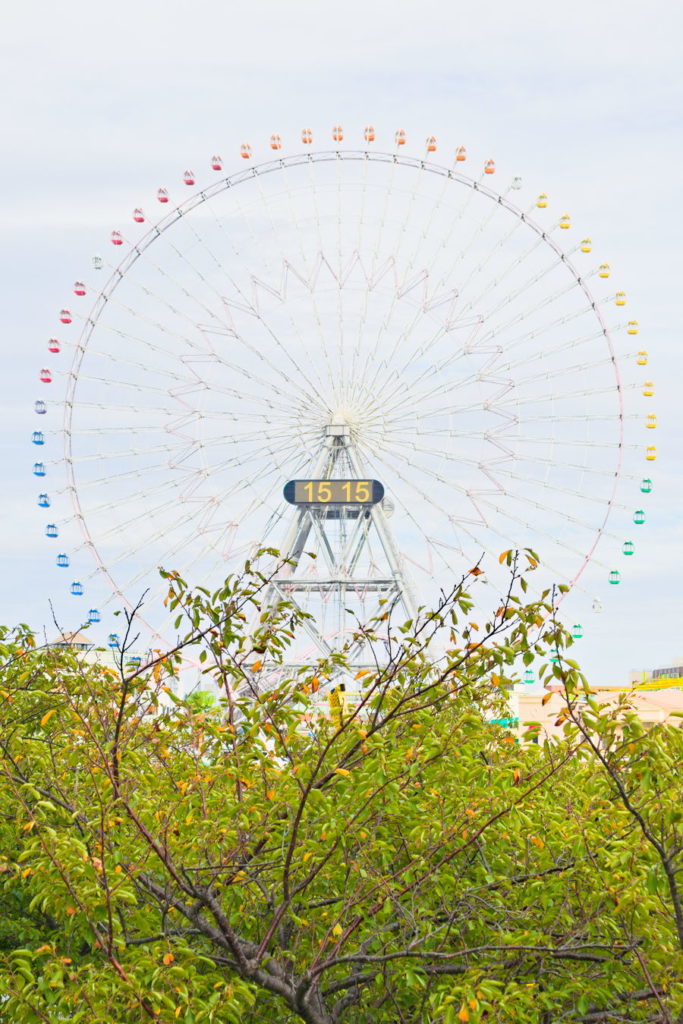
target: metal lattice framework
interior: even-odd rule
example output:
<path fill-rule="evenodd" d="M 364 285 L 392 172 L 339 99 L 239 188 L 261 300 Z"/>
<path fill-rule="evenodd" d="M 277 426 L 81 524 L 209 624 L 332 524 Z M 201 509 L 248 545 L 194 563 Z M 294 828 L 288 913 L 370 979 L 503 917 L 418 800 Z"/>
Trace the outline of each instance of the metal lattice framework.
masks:
<path fill-rule="evenodd" d="M 648 355 L 623 349 L 638 325 L 623 318 L 624 294 L 611 290 L 607 265 L 596 265 L 588 239 L 574 240 L 568 216 L 553 217 L 543 194 L 523 204 L 520 178 L 499 192 L 491 187 L 492 160 L 475 179 L 436 161 L 367 147 L 305 152 L 260 162 L 198 189 L 188 171 L 189 198 L 172 206 L 165 188 L 159 191 L 162 216 L 151 225 L 137 207 L 135 236 L 111 235 L 118 263 L 95 257 L 91 281 L 74 287 L 90 312 L 64 310 L 65 335 L 56 348 L 74 350 L 69 371 L 47 371 L 52 383 L 63 375 L 63 460 L 55 459 L 73 508 L 54 523 L 61 550 L 89 604 L 99 602 L 97 579 L 106 579 L 116 599 L 134 602 L 158 564 L 201 582 L 215 583 L 265 542 L 294 558 L 297 570 L 279 576 L 273 586 L 314 611 L 308 654 L 330 651 L 349 635 L 351 624 L 385 600 L 399 604 L 407 616 L 483 553 L 496 588 L 496 554 L 503 548 L 533 546 L 547 567 L 541 577 L 575 585 L 590 561 L 614 581 L 617 553 L 631 554 L 628 523 L 644 489 L 637 460 L 655 457 L 641 424 L 653 421 L 624 403 L 629 389 L 648 391 L 633 372 Z M 282 502 L 282 486 L 290 477 L 343 473 L 381 479 L 389 500 L 369 512 L 292 510 Z M 151 613 L 150 625 L 164 637 L 166 626 Z"/>

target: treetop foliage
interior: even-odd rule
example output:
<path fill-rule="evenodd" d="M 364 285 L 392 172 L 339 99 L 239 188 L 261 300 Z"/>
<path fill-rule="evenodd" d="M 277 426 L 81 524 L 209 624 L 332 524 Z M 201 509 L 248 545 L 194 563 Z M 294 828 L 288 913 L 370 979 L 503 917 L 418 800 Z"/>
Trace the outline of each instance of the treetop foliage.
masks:
<path fill-rule="evenodd" d="M 41 646 L 25 626 L 0 634 L 0 1020 L 20 1024 L 47 1022 L 202 1024 L 493 1022 L 683 1021 L 683 809 L 680 804 L 683 734 L 678 721 L 646 731 L 624 698 L 617 706 L 600 707 L 569 651 L 572 640 L 555 618 L 552 594 L 525 602 L 526 578 L 538 562 L 533 552 L 507 553 L 511 585 L 486 625 L 470 622 L 471 592 L 482 572 L 476 567 L 415 622 L 392 624 L 390 608 L 357 632 L 377 661 L 353 682 L 358 691 L 330 704 L 325 695 L 345 670 L 345 651 L 263 686 L 268 669 L 283 662 L 302 615 L 288 603 L 263 611 L 260 603 L 269 578 L 254 561 L 213 594 L 168 572 L 168 602 L 185 632 L 176 647 L 131 670 L 125 657 L 136 631 L 131 612 L 118 670 L 87 662 L 72 650 Z M 532 722 L 522 742 L 492 719 L 506 718 L 510 685 L 534 658 L 563 694 L 562 739 L 543 741 Z M 188 654 L 218 689 L 219 698 L 177 696 L 177 677 Z M 561 655 L 552 668 L 546 660 L 549 649 Z"/>

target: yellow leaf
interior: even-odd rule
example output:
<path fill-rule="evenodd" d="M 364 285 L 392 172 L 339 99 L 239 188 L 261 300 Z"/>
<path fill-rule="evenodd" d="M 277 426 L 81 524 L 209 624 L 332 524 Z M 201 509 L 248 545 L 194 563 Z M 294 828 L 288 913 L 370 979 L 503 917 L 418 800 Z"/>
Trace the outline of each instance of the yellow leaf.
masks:
<path fill-rule="evenodd" d="M 480 575 L 483 574 L 483 570 L 477 567 L 475 567 L 469 570 L 469 574 L 475 576 L 475 577 Z"/>
<path fill-rule="evenodd" d="M 543 696 L 542 701 L 542 705 L 545 705 L 551 698 L 553 694 L 552 690 Z"/>
<path fill-rule="evenodd" d="M 55 708 L 51 709 L 41 718 L 40 723 L 41 726 L 44 726 L 49 720 L 56 711 L 58 709 Z"/>
<path fill-rule="evenodd" d="M 267 799 L 272 801 L 274 799 L 275 791 L 271 789 L 266 792 L 266 797 Z"/>
<path fill-rule="evenodd" d="M 544 844 L 543 840 L 536 836 L 531 836 L 530 839 L 531 843 L 540 849 L 544 849 L 545 844 Z"/>
<path fill-rule="evenodd" d="M 519 768 L 515 768 L 513 774 L 513 776 L 514 784 L 520 783 L 519 782 L 521 778 L 521 772 Z"/>
<path fill-rule="evenodd" d="M 163 961 L 165 965 L 167 965 L 171 963 L 174 959 L 174 955 L 173 954 L 169 952 L 169 953 L 165 954 L 163 958 Z"/>
<path fill-rule="evenodd" d="M 305 862 L 309 860 L 312 856 L 312 851 L 308 851 L 304 854 L 303 859 L 304 863 Z"/>
<path fill-rule="evenodd" d="M 508 557 L 511 553 L 511 550 L 507 550 L 502 552 L 501 553 L 498 560 L 501 565 Z M 468 1018 L 463 1018 L 466 1019 Z"/>
<path fill-rule="evenodd" d="M 0 689 L 0 693 L 4 698 L 9 699 L 10 697 L 10 693 L 3 689 Z"/>
<path fill-rule="evenodd" d="M 190 814 L 188 814 L 185 820 L 185 825 L 189 826 L 192 822 L 193 820 L 193 816 L 191 812 Z"/>
<path fill-rule="evenodd" d="M 468 1021 L 469 1017 L 469 1011 L 466 1005 L 463 1004 L 457 1016 L 460 1021 L 464 1022 Z"/>
<path fill-rule="evenodd" d="M 28 867 L 22 871 L 21 876 L 22 878 L 26 878 L 31 872 L 31 867 Z"/>
<path fill-rule="evenodd" d="M 264 662 L 260 659 L 253 663 L 251 667 L 253 672 L 259 672 Z"/>
<path fill-rule="evenodd" d="M 335 937 L 339 937 L 342 933 L 342 927 L 338 924 L 333 927 L 332 932 L 332 933 Z"/>
<path fill-rule="evenodd" d="M 337 774 L 344 776 L 348 776 L 350 775 L 350 771 L 346 769 L 340 768 L 334 769 L 334 773 Z"/>
<path fill-rule="evenodd" d="M 354 677 L 354 679 L 359 679 L 368 674 L 369 670 L 362 669 L 358 671 Z"/>
<path fill-rule="evenodd" d="M 29 821 L 29 822 L 25 824 L 22 828 L 23 832 L 24 831 L 30 832 L 34 827 L 36 823 L 35 821 Z"/>
<path fill-rule="evenodd" d="M 182 1012 L 182 1008 L 179 1004 L 179 1006 L 177 1006 L 174 1012 L 174 1015 L 177 1019 L 179 1017 L 181 1012 Z"/>
<path fill-rule="evenodd" d="M 51 946 L 47 944 L 41 946 L 34 952 L 38 953 L 45 952 L 51 952 Z"/>
<path fill-rule="evenodd" d="M 469 1003 L 469 1007 L 473 1010 L 476 1010 L 478 1007 L 478 1003 L 476 999 L 470 999 Z"/>
<path fill-rule="evenodd" d="M 470 622 L 469 624 L 470 628 L 476 631 L 480 630 L 479 629 L 479 625 L 478 624 L 474 622 Z"/>

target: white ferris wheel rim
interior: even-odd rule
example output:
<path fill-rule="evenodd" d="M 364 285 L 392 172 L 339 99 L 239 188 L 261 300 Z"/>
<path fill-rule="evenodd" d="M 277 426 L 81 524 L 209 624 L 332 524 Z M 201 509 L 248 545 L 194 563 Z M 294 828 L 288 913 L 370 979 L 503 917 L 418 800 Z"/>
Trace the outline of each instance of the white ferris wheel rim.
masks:
<path fill-rule="evenodd" d="M 570 581 L 571 586 L 577 581 L 592 558 L 610 515 L 621 475 L 624 434 L 624 396 L 619 364 L 610 330 L 587 283 L 565 251 L 533 217 L 481 180 L 477 180 L 434 162 L 405 154 L 363 150 L 315 151 L 286 156 L 252 165 L 199 190 L 177 205 L 133 245 L 115 268 L 94 302 L 77 343 L 68 377 L 63 420 L 64 450 L 68 489 L 85 544 L 94 558 L 100 573 L 106 578 L 114 593 L 128 603 L 128 596 L 115 579 L 98 548 L 98 539 L 92 532 L 79 493 L 76 470 L 78 458 L 73 449 L 73 414 L 78 405 L 77 392 L 82 366 L 93 334 L 97 328 L 102 314 L 126 276 L 157 240 L 191 212 L 213 198 L 244 183 L 277 171 L 320 163 L 363 161 L 395 165 L 425 172 L 456 183 L 469 189 L 505 210 L 536 235 L 537 239 L 549 248 L 563 265 L 593 311 L 598 332 L 604 338 L 614 377 L 618 409 L 612 420 L 618 421 L 618 441 L 616 445 L 612 487 L 604 503 L 604 511 L 594 526 L 594 540 L 580 557 L 578 566 Z"/>

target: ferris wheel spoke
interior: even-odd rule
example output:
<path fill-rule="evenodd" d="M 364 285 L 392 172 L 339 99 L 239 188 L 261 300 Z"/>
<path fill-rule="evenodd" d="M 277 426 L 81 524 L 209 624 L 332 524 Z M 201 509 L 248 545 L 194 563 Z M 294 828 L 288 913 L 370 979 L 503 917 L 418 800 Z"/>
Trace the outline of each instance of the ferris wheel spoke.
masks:
<path fill-rule="evenodd" d="M 98 505 L 92 505 L 89 509 L 89 515 L 96 519 L 101 515 L 110 512 L 112 507 L 112 499 L 109 496 Z M 155 488 L 155 495 L 172 493 L 178 487 L 175 481 L 167 479 L 167 480 L 158 484 Z M 69 517 L 64 520 L 65 523 L 80 522 L 81 517 L 77 514 Z M 138 491 L 133 497 L 138 500 L 142 500 L 148 492 L 146 491 Z M 103 481 L 100 481 L 101 485 L 100 490 L 100 495 L 104 489 Z M 166 507 L 165 503 L 159 507 Z"/>
<path fill-rule="evenodd" d="M 438 483 L 466 496 L 481 515 L 483 506 L 489 506 L 495 509 L 498 516 L 508 518 L 520 525 L 531 526 L 532 524 L 525 522 L 498 503 L 492 501 L 487 495 L 491 491 L 493 480 L 482 476 L 483 487 L 466 489 L 456 482 L 442 476 L 426 468 L 422 462 L 411 459 L 404 453 L 397 453 L 398 457 L 412 469 L 429 477 Z M 595 531 L 597 524 L 588 522 L 577 515 L 573 516 L 568 514 L 562 509 L 532 498 L 520 498 L 499 485 L 500 494 L 505 494 L 507 502 L 516 501 L 544 511 L 590 531 Z M 551 491 L 567 491 L 567 489 L 550 486 Z M 481 525 L 491 529 L 491 522 L 485 521 Z M 530 478 L 519 478 L 527 483 L 534 483 Z M 496 476 L 502 475 L 496 466 L 495 472 Z"/>
<path fill-rule="evenodd" d="M 404 447 L 392 446 L 391 453 L 394 459 L 398 459 L 417 473 L 430 479 L 447 489 L 455 492 L 470 499 L 470 490 L 464 487 L 456 480 L 451 477 L 438 473 L 421 461 L 417 461 L 407 455 Z M 478 467 L 478 463 L 470 459 L 462 458 L 457 460 L 460 464 Z"/>
<path fill-rule="evenodd" d="M 412 403 L 424 410 L 417 422 L 423 421 L 427 424 L 439 416 L 455 412 L 459 414 L 476 411 L 483 411 L 488 403 L 492 412 L 509 407 L 514 408 L 521 406 L 574 401 L 579 398 L 614 394 L 615 385 L 562 392 L 554 391 L 551 397 L 546 393 L 532 395 L 526 398 L 520 398 L 517 393 L 519 386 L 518 382 L 506 392 L 491 401 L 481 398 L 476 398 L 467 404 L 459 402 L 454 406 L 452 394 L 467 384 L 468 378 L 447 387 L 434 388 L 430 391 L 411 396 Z M 567 368 L 565 372 L 539 374 L 528 379 L 529 383 L 544 382 L 558 378 L 565 378 L 584 369 L 594 369 L 611 364 L 611 358 Z M 401 398 L 386 408 L 386 415 L 394 415 L 395 410 L 399 410 L 405 406 L 405 399 Z M 404 417 L 412 423 L 416 417 L 407 410 Z M 509 373 L 510 369 L 507 364 L 496 371 L 496 375 L 501 372 Z M 592 413 L 584 415 L 587 420 L 593 419 Z M 439 404 L 445 396 L 448 400 L 446 404 Z M 401 418 L 397 416 L 393 422 L 399 422 Z M 470 380 L 477 380 L 479 376 L 475 375 Z"/>
<path fill-rule="evenodd" d="M 193 349 L 204 354 L 204 349 L 195 342 L 190 336 L 172 328 L 167 322 L 157 320 L 143 314 L 126 303 L 115 297 L 115 292 L 107 298 L 107 305 L 131 317 L 135 322 L 139 322 L 158 331 L 163 336 L 174 339 L 189 349 Z M 171 313 L 181 319 L 181 314 L 172 306 L 166 303 Z M 119 336 L 127 339 L 129 335 L 127 331 L 118 330 Z M 152 297 L 152 293 L 148 290 L 143 289 L 143 293 L 148 297 Z M 88 318 L 82 317 L 85 324 L 89 323 Z M 192 328 L 197 324 L 191 323 Z"/>
<path fill-rule="evenodd" d="M 393 192 L 396 175 L 396 162 L 392 160 L 390 164 L 390 171 L 387 186 L 383 191 L 381 212 L 379 216 L 374 245 L 371 250 L 369 273 L 374 280 L 387 265 L 383 242 L 389 214 L 390 202 Z M 360 323 L 359 323 L 355 358 L 352 364 L 352 380 L 355 382 L 366 378 L 369 367 L 375 360 L 380 338 L 377 338 L 374 348 L 364 345 L 363 328 L 367 319 L 368 311 L 368 305 L 367 300 Z M 364 351 L 364 361 L 359 363 L 363 349 Z M 367 160 L 365 163 L 366 173 L 369 166 Z"/>
<path fill-rule="evenodd" d="M 205 317 L 219 325 L 223 325 L 223 320 L 218 314 L 216 308 L 208 306 L 199 297 L 198 288 L 190 289 L 166 270 L 152 257 L 149 245 L 136 247 L 139 259 L 134 266 L 146 265 L 158 276 L 160 285 L 169 285 L 174 293 L 185 298 L 190 303 L 190 309 L 196 308 L 197 312 L 193 317 L 189 311 L 181 310 L 147 282 L 141 280 L 133 273 L 127 274 L 127 280 L 134 285 L 147 297 L 169 312 L 180 321 L 186 322 L 194 331 Z M 184 253 L 171 243 L 171 249 L 204 288 L 211 293 L 218 302 L 218 310 L 221 310 L 223 297 L 213 287 L 205 276 Z M 164 241 L 168 241 L 165 232 L 160 232 L 157 237 Z"/>
<path fill-rule="evenodd" d="M 610 355 L 604 358 L 582 363 L 578 363 L 568 367 L 563 371 L 559 369 L 552 372 L 545 371 L 519 381 L 519 386 L 562 379 L 581 373 L 586 370 L 611 369 L 614 361 Z M 616 390 L 631 391 L 643 386 L 642 383 L 631 382 L 626 384 L 622 384 L 620 388 L 615 384 L 611 384 L 593 388 L 577 389 L 570 391 L 565 391 L 555 396 L 556 400 L 573 399 L 586 396 L 613 394 Z M 519 398 L 515 404 L 524 405 L 548 399 L 538 395 L 534 395 L 526 398 Z M 499 404 L 507 404 L 505 400 L 501 400 Z"/>
<path fill-rule="evenodd" d="M 497 215 L 504 211 L 501 204 L 497 203 L 492 205 L 487 215 L 483 217 L 462 247 L 455 260 L 450 266 L 450 274 L 453 275 L 462 264 L 472 249 L 478 237 L 482 236 Z M 493 256 L 505 242 L 509 242 L 517 225 L 514 225 L 512 229 L 505 234 L 484 256 L 480 262 L 460 284 L 459 288 L 460 298 L 463 295 L 469 282 L 475 273 L 480 273 L 489 263 Z M 465 312 L 471 306 L 467 305 L 464 308 Z"/>
<path fill-rule="evenodd" d="M 87 347 L 90 355 L 102 360 L 107 364 L 129 367 L 147 374 L 149 373 L 149 364 L 137 361 L 117 353 L 113 353 L 92 345 Z M 152 343 L 147 339 L 133 336 L 113 327 L 102 325 L 104 331 L 111 333 L 127 342 L 133 341 L 143 346 L 150 352 L 158 356 L 167 356 L 167 351 L 163 346 Z M 155 376 L 166 378 L 171 381 L 179 383 L 185 382 L 186 378 L 169 369 L 156 366 L 155 371 Z"/>
<path fill-rule="evenodd" d="M 211 292 L 218 303 L 218 308 L 222 311 L 221 315 L 205 304 L 201 304 L 202 311 L 208 316 L 209 323 L 204 325 L 169 304 L 167 300 L 147 288 L 148 293 L 166 307 L 175 315 L 185 319 L 197 333 L 202 331 L 211 333 L 212 327 L 219 337 L 226 334 L 225 296 L 218 291 L 177 246 L 168 240 L 165 232 L 161 232 L 159 238 L 166 242 L 172 251 Z M 214 264 L 227 278 L 228 282 L 246 308 L 249 308 L 280 351 L 286 362 L 290 364 L 296 374 L 307 381 L 306 372 L 298 362 L 294 360 L 287 347 L 283 344 L 266 319 L 253 307 L 250 298 L 231 276 L 227 275 L 221 262 L 206 241 L 192 226 L 191 231 L 196 243 L 206 251 Z M 273 361 L 269 364 L 269 369 L 277 375 L 290 386 L 296 386 L 296 380 L 286 372 L 281 362 Z M 245 350 L 260 358 L 260 354 L 255 346 L 249 343 L 243 335 L 233 331 L 228 334 L 234 339 L 238 340 Z M 147 249 L 140 248 L 140 255 L 149 262 L 153 268 L 157 269 L 158 265 L 148 257 Z M 194 343 L 193 347 L 199 352 L 206 352 L 206 347 Z M 140 285 L 144 291 L 146 286 Z"/>
<path fill-rule="evenodd" d="M 464 348 L 453 352 L 424 370 L 420 378 L 412 381 L 410 385 L 414 387 L 419 381 L 435 377 L 440 378 L 460 360 L 464 357 Z M 548 348 L 534 359 L 547 358 L 569 350 L 575 350 L 583 344 L 589 343 L 603 336 L 603 331 L 587 335 L 571 337 L 554 346 Z M 517 362 L 492 362 L 486 369 L 470 376 L 470 380 L 499 377 L 501 373 L 510 373 L 519 366 L 526 366 L 529 358 L 522 355 Z M 515 346 L 529 341 L 559 325 L 555 323 L 547 327 L 530 332 L 513 343 L 506 339 L 504 350 L 505 355 Z M 581 365 L 597 366 L 612 361 L 610 357 L 603 360 Z M 449 391 L 454 388 L 449 380 L 440 390 Z M 557 371 L 557 376 L 564 376 L 569 371 L 565 368 Z M 410 387 L 406 382 L 402 382 L 404 392 Z M 567 317 L 560 322 L 566 325 Z M 409 364 L 401 368 L 405 372 Z M 516 380 L 515 387 L 522 383 Z M 422 392 L 421 398 L 426 397 L 426 393 Z M 457 384 L 462 386 L 462 380 Z"/>
<path fill-rule="evenodd" d="M 559 288 L 550 295 L 527 307 L 520 312 L 516 313 L 507 320 L 494 325 L 481 335 L 481 343 L 487 342 L 520 324 L 525 322 L 528 318 L 553 305 L 559 300 L 572 292 L 574 287 L 574 282 Z M 570 323 L 580 317 L 591 314 L 592 305 L 586 300 L 579 308 L 570 312 L 564 312 L 554 320 L 548 321 L 542 330 L 533 329 L 535 338 L 551 328 Z M 510 339 L 509 343 L 511 347 L 528 337 L 526 333 L 520 337 Z"/>
<path fill-rule="evenodd" d="M 402 240 L 407 236 L 410 220 L 414 215 L 417 205 L 414 200 L 425 171 L 425 165 L 422 161 L 417 169 L 417 174 L 414 180 L 412 189 L 407 190 L 412 199 L 404 210 L 404 218 L 397 227 L 397 241 L 391 249 L 396 278 L 392 299 L 381 328 L 375 337 L 375 346 L 367 351 L 365 361 L 361 371 L 361 376 L 365 377 L 370 367 L 376 363 L 380 347 L 385 344 L 385 335 L 390 335 L 392 324 L 399 300 L 415 287 L 415 282 L 425 279 L 425 268 L 415 268 L 419 255 L 419 240 L 405 264 L 400 263 Z M 440 204 L 440 193 L 431 198 L 431 211 L 428 215 L 433 223 L 434 215 Z M 390 352 L 389 359 L 393 358 L 403 337 L 403 331 L 395 332 L 396 338 L 393 348 Z M 379 244 L 375 250 L 375 267 L 379 256 Z M 381 223 L 383 228 L 385 221 L 384 216 Z M 397 276 L 400 272 L 402 280 Z M 423 224 L 422 235 L 425 230 Z M 442 184 L 446 185 L 447 179 Z"/>
<path fill-rule="evenodd" d="M 304 234 L 298 208 L 294 201 L 294 192 L 290 184 L 290 177 L 288 169 L 285 165 L 282 170 L 282 175 L 286 190 L 288 211 L 290 217 L 295 225 L 300 259 L 306 278 L 309 282 L 313 280 L 314 267 L 310 262 L 309 252 L 304 244 Z M 329 387 L 333 390 L 336 382 L 334 369 L 330 357 L 323 330 L 321 312 L 318 305 L 314 290 L 311 288 L 311 305 L 318 343 L 319 352 L 323 355 L 324 367 Z M 317 219 L 315 229 L 317 240 L 317 253 L 321 252 L 320 239 L 320 225 Z M 282 253 L 284 271 L 289 270 L 286 258 L 286 254 Z M 315 360 L 311 359 L 311 364 L 315 366 Z"/>
<path fill-rule="evenodd" d="M 482 497 L 481 501 L 483 505 L 488 505 L 493 511 L 504 519 L 513 522 L 517 525 L 531 532 L 549 543 L 553 548 L 559 547 L 574 557 L 583 558 L 585 553 L 582 549 L 545 529 L 536 523 L 526 520 L 495 504 Z M 552 571 L 553 575 L 569 582 L 569 574 L 555 566 L 551 566 L 547 560 L 543 559 L 544 566 Z M 600 537 L 605 536 L 605 530 L 592 528 L 591 535 L 597 532 Z M 604 568 L 608 567 L 598 562 Z"/>
<path fill-rule="evenodd" d="M 78 403 L 80 409 L 92 409 L 101 412 L 116 413 L 114 412 L 130 413 L 134 415 L 139 415 L 140 411 L 140 405 L 130 404 L 125 404 L 118 402 L 93 401 L 83 400 Z M 145 415 L 154 413 L 158 413 L 167 417 L 169 409 L 168 405 L 164 406 L 158 406 L 144 405 L 144 411 Z"/>
<path fill-rule="evenodd" d="M 531 462 L 541 468 L 557 468 L 557 461 L 547 456 L 540 454 L 527 455 L 522 452 L 516 452 L 511 456 L 505 456 L 498 450 L 496 455 L 485 461 L 450 452 L 439 448 L 430 448 L 412 443 L 408 449 L 419 455 L 437 458 L 458 465 L 470 466 L 475 468 L 486 467 L 489 472 L 498 475 L 507 462 L 524 463 Z M 599 467 L 569 462 L 563 459 L 562 468 L 574 472 L 580 472 L 597 475 L 612 482 L 614 475 L 613 468 Z M 469 435 L 462 434 L 463 439 Z M 480 434 L 479 439 L 484 437 Z"/>
<path fill-rule="evenodd" d="M 561 484 L 555 483 L 550 489 L 579 498 L 584 502 L 604 507 L 605 501 L 603 494 L 591 494 L 584 491 Z M 496 467 L 495 473 L 496 477 L 506 477 L 525 485 L 529 484 L 546 486 L 543 482 L 532 476 L 515 473 L 501 465 Z M 629 510 L 623 502 L 611 501 L 612 507 L 625 511 Z M 607 482 L 607 474 L 602 474 Z M 548 464 L 554 466 L 549 460 Z"/>
<path fill-rule="evenodd" d="M 524 222 L 521 215 L 516 216 L 510 228 L 500 236 L 468 274 L 460 283 L 459 292 L 461 298 L 465 295 L 469 286 L 488 266 L 496 254 L 511 242 L 516 233 L 520 230 Z M 514 268 L 520 265 L 520 256 L 509 267 Z M 494 287 L 507 273 L 503 270 L 503 274 L 498 277 L 494 283 Z M 495 213 L 504 209 L 501 204 L 496 204 Z M 529 256 L 540 243 L 535 243 L 528 252 Z M 475 300 L 474 305 L 479 305 Z"/>
<path fill-rule="evenodd" d="M 485 494 L 481 498 L 482 503 L 486 505 L 491 504 L 498 513 L 521 523 L 521 520 L 512 513 L 509 506 L 525 506 L 551 515 L 582 529 L 592 535 L 596 529 L 596 523 L 587 520 L 577 515 L 573 515 L 566 512 L 563 507 L 558 507 L 529 496 L 521 497 L 513 492 L 505 492 L 509 507 L 505 511 Z M 601 533 L 605 536 L 609 536 L 608 530 L 601 529 Z M 545 488 L 554 492 L 556 487 Z M 612 539 L 618 539 L 615 534 Z M 575 554 L 579 552 L 573 548 Z M 527 523 L 525 525 L 530 526 L 533 524 Z M 599 523 L 597 528 L 601 528 Z"/>
<path fill-rule="evenodd" d="M 585 315 L 587 311 L 578 311 L 574 316 L 564 316 L 510 339 L 505 339 L 505 353 L 522 346 L 528 346 L 530 342 L 537 342 L 547 334 L 559 328 L 563 328 L 573 321 Z M 582 333 L 563 339 L 560 342 L 543 347 L 540 354 L 534 357 L 541 361 L 564 352 L 575 350 L 581 346 L 597 341 L 604 341 L 605 329 L 596 332 Z M 525 365 L 529 362 L 524 350 L 519 356 L 516 362 L 505 363 L 512 368 Z"/>
<path fill-rule="evenodd" d="M 142 458 L 160 454 L 171 454 L 177 451 L 177 445 L 170 445 L 149 446 L 144 448 L 135 448 L 131 447 L 122 450 L 107 452 L 107 458 L 116 459 L 120 459 L 124 458 L 133 459 L 138 457 Z M 98 451 L 90 454 L 81 454 L 73 463 L 79 465 L 85 463 L 102 460 L 102 452 Z"/>
<path fill-rule="evenodd" d="M 262 178 L 258 175 L 256 179 L 261 208 L 267 211 L 271 237 L 278 240 L 279 266 L 273 268 L 271 259 L 267 258 L 266 265 L 272 277 L 274 287 L 279 289 L 279 296 L 283 294 L 288 283 L 288 255 L 274 221 L 270 202 L 264 192 Z M 297 347 L 301 350 L 303 363 L 310 368 L 315 367 L 316 363 L 305 332 L 290 309 L 287 315 L 287 321 L 292 334 L 297 340 Z M 258 237 L 252 221 L 247 215 L 242 204 L 238 202 L 238 208 L 243 220 L 248 226 L 255 250 L 259 249 Z M 318 384 L 322 387 L 326 378 L 328 385 L 333 379 L 333 373 L 325 349 L 325 373 L 316 373 Z M 317 318 L 319 344 L 324 342 L 319 318 Z M 300 245 L 299 250 L 305 265 L 305 249 Z M 288 183 L 284 169 L 281 173 L 287 189 Z M 257 287 L 254 275 L 252 275 L 253 287 Z M 288 200 L 290 211 L 292 205 L 290 196 Z M 220 221 L 221 226 L 224 230 L 224 222 Z"/>
<path fill-rule="evenodd" d="M 407 493 L 416 495 L 433 506 L 445 517 L 447 522 L 460 534 L 464 534 L 472 543 L 470 554 L 471 561 L 475 564 L 483 553 L 493 559 L 496 555 L 491 548 L 465 520 L 454 517 L 453 513 L 434 500 L 433 496 L 416 485 L 413 479 L 407 477 L 391 463 L 381 459 L 387 467 L 405 486 Z M 443 539 L 438 542 L 424 533 L 424 524 L 417 519 L 413 510 L 414 502 L 409 505 L 405 499 L 398 497 L 397 505 L 423 538 L 432 551 L 439 556 L 444 568 L 459 575 L 463 569 L 455 566 L 442 553 L 453 547 Z M 488 526 L 488 531 L 498 536 L 504 542 L 509 543 L 509 538 Z M 463 558 L 467 558 L 467 551 L 459 542 L 456 548 L 461 554 Z"/>
<path fill-rule="evenodd" d="M 563 260 L 557 253 L 553 253 L 551 260 L 544 265 L 531 276 L 511 290 L 499 296 L 497 305 L 487 308 L 486 317 L 492 318 L 508 305 L 514 303 L 561 265 Z M 524 255 L 520 255 L 510 264 L 509 268 L 489 283 L 487 288 L 468 300 L 463 307 L 463 312 L 480 308 L 485 297 L 490 298 L 497 290 L 510 273 L 522 265 L 534 251 L 542 247 L 542 239 L 539 239 Z"/>

